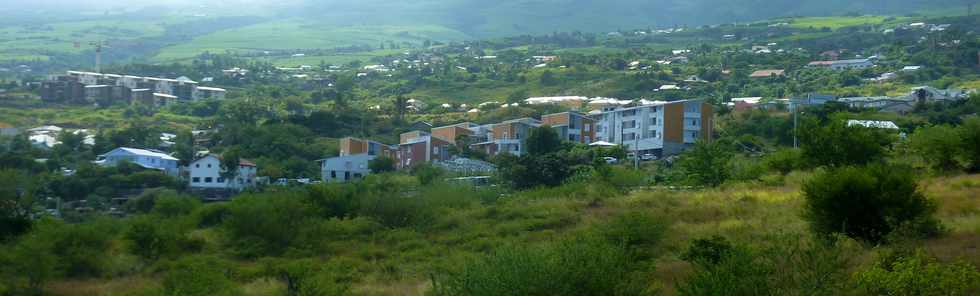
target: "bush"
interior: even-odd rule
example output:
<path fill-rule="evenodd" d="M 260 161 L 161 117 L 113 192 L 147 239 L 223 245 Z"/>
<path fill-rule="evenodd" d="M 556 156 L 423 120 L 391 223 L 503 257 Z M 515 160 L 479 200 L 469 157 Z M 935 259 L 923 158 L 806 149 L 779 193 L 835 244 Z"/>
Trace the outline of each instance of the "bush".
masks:
<path fill-rule="evenodd" d="M 969 164 L 968 168 L 972 171 L 980 171 L 980 117 L 976 116 L 971 116 L 964 120 L 962 125 L 959 128 L 958 132 L 963 144 L 963 151 Z"/>
<path fill-rule="evenodd" d="M 609 243 L 626 247 L 627 249 L 644 258 L 650 257 L 654 254 L 647 254 L 653 248 L 663 239 L 669 227 L 668 223 L 649 214 L 637 211 L 632 211 L 615 217 L 608 223 L 599 227 L 599 231 L 604 239 Z"/>
<path fill-rule="evenodd" d="M 395 171 L 396 167 L 396 162 L 393 158 L 387 157 L 377 157 L 371 160 L 370 159 L 368 166 L 372 173 L 378 174 L 383 173 Z"/>
<path fill-rule="evenodd" d="M 772 269 L 749 251 L 741 248 L 734 247 L 722 238 L 715 237 L 711 239 L 695 240 L 683 257 L 695 266 L 695 273 L 684 282 L 678 285 L 678 295 L 773 295 L 773 289 L 770 285 L 769 278 L 772 273 Z"/>
<path fill-rule="evenodd" d="M 176 195 L 165 195 L 167 196 L 162 196 L 157 199 L 153 208 L 152 213 L 167 218 L 172 218 L 187 215 L 191 213 L 196 209 L 201 206 L 201 202 L 196 197 Z"/>
<path fill-rule="evenodd" d="M 312 212 L 304 202 L 303 195 L 292 192 L 283 193 L 243 196 L 234 199 L 229 205 L 229 212 L 222 225 L 228 236 L 228 241 L 238 254 L 245 257 L 258 257 L 264 255 L 276 255 L 281 254 L 295 242 L 303 227 L 307 225 L 312 216 Z"/>
<path fill-rule="evenodd" d="M 636 280 L 633 274 L 632 260 L 625 249 L 591 239 L 590 241 L 567 241 L 545 246 L 520 248 L 510 247 L 499 250 L 492 254 L 463 266 L 461 271 L 436 277 L 433 282 L 435 295 L 465 295 L 469 296 L 500 295 L 644 295 L 644 282 Z"/>
<path fill-rule="evenodd" d="M 767 156 L 764 161 L 765 165 L 769 168 L 769 170 L 778 172 L 784 175 L 788 174 L 793 171 L 803 168 L 803 158 L 800 150 L 796 149 L 781 149 Z"/>
<path fill-rule="evenodd" d="M 871 295 L 924 296 L 957 295 L 980 295 L 980 273 L 975 266 L 965 263 L 942 264 L 929 257 L 921 251 L 915 253 L 895 258 L 883 258 L 877 262 L 870 269 L 857 273 L 857 279 L 858 287 Z"/>
<path fill-rule="evenodd" d="M 197 296 L 230 295 L 238 295 L 240 294 L 234 283 L 227 277 L 228 269 L 222 261 L 212 257 L 195 256 L 184 258 L 176 262 L 170 269 L 164 277 L 163 282 L 163 295 Z"/>
<path fill-rule="evenodd" d="M 920 192 L 913 173 L 907 168 L 879 165 L 867 167 L 847 167 L 835 169 L 819 174 L 803 185 L 803 193 L 805 197 L 805 218 L 816 233 L 823 236 L 840 233 L 859 240 L 876 243 L 882 242 L 886 236 L 900 227 L 906 227 L 911 223 L 918 223 L 917 229 L 933 235 L 939 231 L 939 222 L 933 217 L 937 206 Z"/>
<path fill-rule="evenodd" d="M 967 155 L 962 151 L 963 147 L 963 141 L 955 128 L 948 126 L 932 126 L 917 129 L 910 139 L 910 146 L 932 166 L 937 170 L 946 171 L 950 171 L 959 169 L 966 165 L 968 161 L 963 158 Z"/>
<path fill-rule="evenodd" d="M 709 142 L 698 141 L 691 149 L 680 157 L 678 164 L 679 168 L 686 174 L 686 179 L 693 185 L 703 185 L 713 187 L 719 186 L 727 180 L 730 176 L 730 164 L 731 154 L 723 144 L 716 142 L 707 143 Z"/>
<path fill-rule="evenodd" d="M 808 120 L 799 127 L 799 137 L 802 154 L 808 165 L 816 167 L 823 166 L 837 167 L 851 165 L 863 165 L 881 161 L 886 154 L 886 147 L 894 142 L 894 138 L 882 131 L 858 126 L 848 127 L 843 121 L 833 120 L 828 124 L 822 124 L 814 120 Z"/>

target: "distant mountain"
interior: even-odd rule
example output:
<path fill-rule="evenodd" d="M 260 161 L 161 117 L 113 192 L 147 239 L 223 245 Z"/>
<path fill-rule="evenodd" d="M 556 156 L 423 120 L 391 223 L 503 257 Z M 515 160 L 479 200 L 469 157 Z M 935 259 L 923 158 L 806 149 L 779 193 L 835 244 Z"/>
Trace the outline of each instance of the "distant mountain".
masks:
<path fill-rule="evenodd" d="M 290 15 L 298 13 L 340 25 L 355 24 L 438 24 L 461 31 L 475 37 L 489 37 L 533 33 L 547 33 L 555 31 L 602 31 L 651 27 L 687 26 L 752 21 L 787 16 L 838 15 L 851 13 L 898 14 L 924 9 L 943 8 L 953 4 L 962 5 L 975 0 L 731 0 L 356 0 L 307 0 L 294 8 L 286 9 L 284 13 Z"/>

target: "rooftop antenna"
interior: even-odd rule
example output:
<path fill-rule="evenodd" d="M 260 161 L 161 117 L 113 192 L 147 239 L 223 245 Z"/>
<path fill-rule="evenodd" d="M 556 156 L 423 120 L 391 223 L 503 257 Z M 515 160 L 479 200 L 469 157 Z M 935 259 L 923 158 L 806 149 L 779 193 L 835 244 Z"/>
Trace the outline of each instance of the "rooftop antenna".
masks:
<path fill-rule="evenodd" d="M 104 40 L 102 41 L 97 41 L 89 42 L 88 45 L 94 47 L 95 51 L 95 72 L 101 73 L 101 55 L 103 48 L 110 48 L 108 45 L 108 41 Z M 76 41 L 74 44 L 74 48 L 81 48 L 81 43 Z"/>

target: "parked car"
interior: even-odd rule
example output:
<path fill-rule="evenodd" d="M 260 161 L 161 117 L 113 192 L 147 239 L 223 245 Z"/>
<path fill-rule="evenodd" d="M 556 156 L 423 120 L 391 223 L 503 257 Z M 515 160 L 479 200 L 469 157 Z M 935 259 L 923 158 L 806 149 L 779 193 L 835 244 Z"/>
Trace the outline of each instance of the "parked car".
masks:
<path fill-rule="evenodd" d="M 656 160 L 659 158 L 655 155 L 651 154 L 643 154 L 642 156 L 641 154 L 640 160 L 645 161 L 651 161 Z"/>
<path fill-rule="evenodd" d="M 613 157 L 605 157 L 603 158 L 607 164 L 614 164 L 618 163 L 618 159 L 617 159 Z"/>

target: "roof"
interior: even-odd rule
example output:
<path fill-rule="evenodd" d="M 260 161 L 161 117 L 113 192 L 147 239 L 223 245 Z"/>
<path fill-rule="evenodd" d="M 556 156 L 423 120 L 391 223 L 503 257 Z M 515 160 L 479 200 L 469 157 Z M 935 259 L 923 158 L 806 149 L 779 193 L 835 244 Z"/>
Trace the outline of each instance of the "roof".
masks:
<path fill-rule="evenodd" d="M 759 70 L 754 72 L 749 76 L 754 78 L 769 77 L 773 75 L 779 76 L 783 76 L 785 74 L 785 70 L 775 69 L 769 69 L 765 70 Z"/>
<path fill-rule="evenodd" d="M 0 128 L 13 128 L 13 126 L 7 123 L 1 122 L 0 123 Z"/>
<path fill-rule="evenodd" d="M 618 146 L 618 145 L 613 143 L 602 141 L 599 141 L 589 144 L 589 146 L 607 147 Z"/>
<path fill-rule="evenodd" d="M 894 122 L 888 121 L 882 121 L 860 120 L 849 120 L 847 123 L 848 126 L 861 126 L 869 128 L 890 129 L 900 129 Z"/>
<path fill-rule="evenodd" d="M 197 87 L 198 90 L 205 91 L 214 91 L 225 92 L 226 90 L 222 88 L 208 87 Z"/>
<path fill-rule="evenodd" d="M 150 157 L 154 157 L 167 160 L 180 160 L 167 154 L 158 151 L 142 149 L 134 148 L 121 147 L 113 150 L 105 154 L 106 155 L 110 154 L 116 151 L 120 151 L 135 155 L 145 156 Z"/>
<path fill-rule="evenodd" d="M 850 59 L 846 60 L 826 61 L 814 61 L 809 63 L 808 65 L 813 66 L 828 66 L 833 65 L 850 64 L 867 63 L 871 63 L 870 59 Z"/>
<path fill-rule="evenodd" d="M 734 102 L 742 102 L 750 104 L 758 104 L 762 99 L 762 97 L 746 97 L 744 98 L 732 98 L 731 101 Z"/>
<path fill-rule="evenodd" d="M 169 98 L 173 99 L 177 99 L 179 97 L 175 96 L 166 94 L 158 93 L 153 93 L 153 96 L 158 97 Z"/>
<path fill-rule="evenodd" d="M 239 165 L 242 166 L 257 167 L 257 165 L 253 162 L 252 161 L 240 158 L 239 161 Z M 192 164 L 201 160 L 208 158 L 214 158 L 220 160 L 222 160 L 222 156 L 213 154 L 209 154 L 196 160 L 192 162 Z"/>

